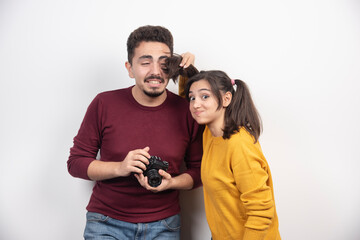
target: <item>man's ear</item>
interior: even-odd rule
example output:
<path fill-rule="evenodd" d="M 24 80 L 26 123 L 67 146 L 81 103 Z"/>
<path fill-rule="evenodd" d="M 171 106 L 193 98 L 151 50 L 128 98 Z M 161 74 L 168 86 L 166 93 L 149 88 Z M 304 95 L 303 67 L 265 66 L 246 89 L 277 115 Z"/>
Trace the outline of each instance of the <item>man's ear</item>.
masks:
<path fill-rule="evenodd" d="M 134 78 L 134 75 L 132 71 L 132 66 L 130 62 L 129 64 L 128 60 L 126 63 L 125 61 L 125 66 L 128 72 L 130 78 Z"/>
<path fill-rule="evenodd" d="M 226 107 L 231 103 L 232 97 L 231 91 L 230 93 L 229 91 L 225 93 L 222 97 L 223 107 Z"/>

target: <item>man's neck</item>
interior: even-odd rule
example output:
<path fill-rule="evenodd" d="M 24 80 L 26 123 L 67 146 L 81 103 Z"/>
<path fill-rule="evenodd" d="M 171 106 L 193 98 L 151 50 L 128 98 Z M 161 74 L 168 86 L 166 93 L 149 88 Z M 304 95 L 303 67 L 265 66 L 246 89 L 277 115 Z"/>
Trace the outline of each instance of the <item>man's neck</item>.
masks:
<path fill-rule="evenodd" d="M 141 105 L 148 107 L 155 107 L 161 105 L 166 99 L 167 98 L 167 94 L 166 89 L 160 96 L 156 97 L 152 97 L 147 95 L 140 89 L 135 86 L 132 89 L 132 95 L 137 102 Z"/>

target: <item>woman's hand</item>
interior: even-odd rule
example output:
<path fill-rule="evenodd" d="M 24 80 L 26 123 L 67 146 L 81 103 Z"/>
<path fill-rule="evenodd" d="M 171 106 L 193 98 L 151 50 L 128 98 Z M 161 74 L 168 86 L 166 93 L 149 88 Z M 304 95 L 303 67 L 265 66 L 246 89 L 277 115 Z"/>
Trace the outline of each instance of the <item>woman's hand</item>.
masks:
<path fill-rule="evenodd" d="M 180 63 L 180 67 L 186 68 L 190 65 L 194 65 L 195 61 L 195 55 L 189 52 L 188 52 L 181 54 L 182 58 L 182 62 Z"/>

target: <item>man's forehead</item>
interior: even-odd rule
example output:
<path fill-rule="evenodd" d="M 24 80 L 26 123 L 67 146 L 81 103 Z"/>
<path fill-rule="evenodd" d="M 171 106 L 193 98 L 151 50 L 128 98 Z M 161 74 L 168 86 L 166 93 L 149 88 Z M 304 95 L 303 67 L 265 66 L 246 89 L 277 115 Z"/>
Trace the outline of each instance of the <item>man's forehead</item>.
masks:
<path fill-rule="evenodd" d="M 171 52 L 169 48 L 166 44 L 159 42 L 142 42 L 139 46 L 135 48 L 135 55 L 138 55 L 138 57 L 147 55 L 155 57 L 156 56 L 170 56 L 171 54 Z"/>

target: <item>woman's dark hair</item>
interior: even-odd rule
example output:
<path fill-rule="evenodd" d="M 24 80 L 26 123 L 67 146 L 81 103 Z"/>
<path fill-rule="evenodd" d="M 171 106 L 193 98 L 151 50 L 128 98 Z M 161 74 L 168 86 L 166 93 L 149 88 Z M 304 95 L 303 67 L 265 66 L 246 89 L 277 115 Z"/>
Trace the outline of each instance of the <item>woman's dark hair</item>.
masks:
<path fill-rule="evenodd" d="M 161 26 L 153 26 L 147 25 L 138 28 L 131 33 L 128 38 L 127 43 L 128 61 L 131 65 L 132 64 L 132 60 L 134 56 L 134 54 L 135 48 L 139 46 L 141 42 L 160 42 L 165 44 L 169 47 L 171 55 L 173 54 L 173 37 L 170 31 L 167 29 Z"/>
<path fill-rule="evenodd" d="M 218 101 L 218 111 L 222 106 L 222 94 L 229 92 L 232 94 L 232 99 L 225 111 L 225 125 L 223 131 L 223 138 L 227 139 L 231 137 L 231 135 L 239 131 L 242 126 L 255 138 L 256 143 L 262 130 L 262 121 L 254 104 L 249 90 L 244 81 L 238 79 L 234 80 L 237 89 L 235 90 L 231 80 L 225 72 L 216 70 L 212 71 L 202 71 L 190 78 L 185 88 L 185 95 L 189 102 L 189 92 L 191 85 L 195 82 L 202 80 L 206 80 L 209 82 L 212 91 Z"/>
<path fill-rule="evenodd" d="M 166 63 L 166 67 L 167 68 L 163 69 L 164 73 L 168 74 L 169 79 L 172 79 L 175 83 L 177 80 L 179 75 L 184 77 L 189 78 L 199 73 L 199 71 L 192 65 L 190 65 L 186 68 L 181 67 L 179 66 L 182 60 L 182 56 L 177 54 L 173 54 L 173 56 L 166 59 L 165 65 Z"/>

